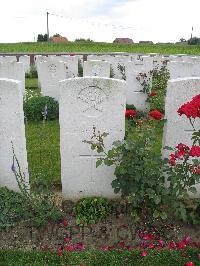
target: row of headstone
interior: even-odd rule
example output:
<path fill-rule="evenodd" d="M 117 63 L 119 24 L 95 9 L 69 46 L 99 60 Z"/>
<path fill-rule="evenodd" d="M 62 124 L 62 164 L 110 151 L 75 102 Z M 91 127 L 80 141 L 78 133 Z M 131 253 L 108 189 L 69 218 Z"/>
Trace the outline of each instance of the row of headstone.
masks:
<path fill-rule="evenodd" d="M 123 81 L 115 79 L 95 77 L 82 77 L 84 78 L 66 79 L 59 82 L 60 92 L 60 109 L 59 113 L 60 133 L 61 171 L 61 177 L 63 194 L 65 198 L 76 199 L 87 196 L 101 196 L 112 198 L 116 196 L 113 192 L 111 185 L 114 175 L 114 167 L 102 166 L 96 169 L 96 159 L 100 156 L 90 149 L 89 145 L 83 142 L 85 140 L 90 140 L 93 134 L 93 127 L 97 131 L 109 133 L 105 140 L 105 145 L 106 149 L 110 149 L 114 140 L 120 140 L 124 139 L 125 123 L 126 83 Z M 17 191 L 19 190 L 13 172 L 14 170 L 18 170 L 17 163 L 13 164 L 13 149 L 20 166 L 20 170 L 24 175 L 28 183 L 28 170 L 23 110 L 23 96 L 20 81 L 5 79 L 0 79 L 0 185 Z M 200 78 L 191 78 L 172 80 L 168 83 L 166 102 L 166 116 L 167 122 L 164 129 L 163 146 L 169 146 L 173 147 L 180 143 L 191 145 L 191 129 L 188 119 L 181 117 L 177 114 L 177 109 L 184 103 L 200 92 Z M 164 157 L 168 156 L 166 152 L 162 152 Z M 199 121 L 195 128 L 200 128 Z"/>

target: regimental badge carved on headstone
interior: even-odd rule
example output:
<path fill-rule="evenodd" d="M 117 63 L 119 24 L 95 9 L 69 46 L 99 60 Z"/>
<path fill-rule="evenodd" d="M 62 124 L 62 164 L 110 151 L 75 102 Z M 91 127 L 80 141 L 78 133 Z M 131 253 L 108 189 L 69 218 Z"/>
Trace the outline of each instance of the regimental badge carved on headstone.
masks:
<path fill-rule="evenodd" d="M 79 106 L 80 110 L 87 116 L 95 117 L 100 115 L 103 111 L 105 102 L 107 97 L 105 93 L 101 88 L 93 86 L 89 86 L 89 87 L 82 89 L 78 94 L 77 99 L 80 105 Z"/>

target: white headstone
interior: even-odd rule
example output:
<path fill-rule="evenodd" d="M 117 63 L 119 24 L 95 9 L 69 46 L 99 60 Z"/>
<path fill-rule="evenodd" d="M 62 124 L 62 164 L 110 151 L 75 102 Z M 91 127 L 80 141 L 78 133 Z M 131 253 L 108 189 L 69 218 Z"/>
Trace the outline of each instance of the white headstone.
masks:
<path fill-rule="evenodd" d="M 17 80 L 21 81 L 21 89 L 24 95 L 25 91 L 25 72 L 23 63 L 19 62 L 9 62 L 7 63 L 0 63 L 0 78 L 4 78 Z"/>
<path fill-rule="evenodd" d="M 165 117 L 167 120 L 164 127 L 163 142 L 163 147 L 167 146 L 174 148 L 180 143 L 187 144 L 185 145 L 191 146 L 192 142 L 191 138 L 193 129 L 190 123 L 188 118 L 184 115 L 180 116 L 176 111 L 185 103 L 191 101 L 194 96 L 200 94 L 200 78 L 186 78 L 182 79 L 169 80 L 168 84 L 165 105 Z M 163 150 L 163 158 L 169 158 L 170 151 Z M 199 119 L 196 119 L 195 124 L 196 129 L 200 130 L 200 123 Z M 199 194 L 200 192 L 200 186 L 199 188 Z"/>
<path fill-rule="evenodd" d="M 16 56 L 0 56 L 0 62 L 4 63 L 8 63 L 17 62 L 17 60 Z"/>
<path fill-rule="evenodd" d="M 27 154 L 26 150 L 25 129 L 24 123 L 23 102 L 23 95 L 21 91 L 20 84 L 21 82 L 15 80 L 5 79 L 0 79 L 0 186 L 6 186 L 10 189 L 17 191 L 19 190 L 14 174 L 11 168 L 13 163 L 13 159 L 12 142 L 13 144 L 14 151 L 20 166 L 21 174 L 25 173 L 25 178 L 28 183 L 28 173 Z M 16 161 L 15 162 L 16 171 L 18 169 Z"/>
<path fill-rule="evenodd" d="M 128 62 L 126 66 L 126 81 L 127 85 L 126 96 L 126 100 L 127 104 L 133 105 L 135 106 L 137 110 L 143 111 L 147 110 L 149 105 L 146 101 L 147 99 L 147 94 L 143 93 L 142 91 L 143 87 L 137 79 L 139 75 L 139 73 L 146 73 L 150 80 L 150 85 L 152 80 L 149 72 L 153 70 L 153 63 L 144 63 L 141 61 L 139 62 Z"/>
<path fill-rule="evenodd" d="M 110 63 L 106 61 L 96 60 L 93 60 L 89 61 L 85 61 L 84 63 L 83 72 L 83 76 L 92 76 L 105 77 L 109 78 L 110 76 Z"/>
<path fill-rule="evenodd" d="M 100 157 L 98 153 L 92 151 L 89 145 L 82 142 L 85 140 L 91 140 L 93 133 L 93 126 L 97 131 L 109 133 L 105 140 L 106 149 L 110 148 L 114 140 L 123 140 L 125 131 L 125 82 L 118 80 L 105 78 L 91 77 L 64 80 L 60 82 L 60 107 L 59 116 L 60 124 L 61 170 L 61 175 L 63 195 L 66 198 L 76 199 L 87 196 L 104 196 L 109 198 L 116 197 L 110 184 L 114 178 L 114 167 L 101 166 L 96 169 L 96 159 Z"/>
<path fill-rule="evenodd" d="M 60 62 L 56 60 L 52 59 L 50 60 L 38 63 L 38 77 L 40 81 L 41 91 L 42 95 L 52 97 L 57 100 L 59 100 L 59 81 L 64 80 L 66 77 L 65 67 L 64 62 Z"/>
<path fill-rule="evenodd" d="M 170 73 L 170 79 L 184 78 L 187 77 L 197 77 L 198 75 L 198 67 L 199 64 L 197 64 L 190 62 L 178 62 L 172 61 L 167 64 L 167 67 Z"/>
<path fill-rule="evenodd" d="M 24 55 L 25 56 L 20 56 L 19 58 L 19 62 L 23 63 L 24 65 L 25 72 L 28 73 L 30 70 L 30 56 Z"/>

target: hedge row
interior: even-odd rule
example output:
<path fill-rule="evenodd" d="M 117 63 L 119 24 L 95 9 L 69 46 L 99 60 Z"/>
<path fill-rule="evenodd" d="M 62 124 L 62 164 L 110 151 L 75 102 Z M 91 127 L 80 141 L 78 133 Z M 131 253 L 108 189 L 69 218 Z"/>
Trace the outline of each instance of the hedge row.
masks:
<path fill-rule="evenodd" d="M 200 249 L 196 249 L 192 249 L 178 250 L 148 250 L 147 255 L 144 257 L 141 256 L 142 251 L 136 250 L 132 251 L 122 250 L 109 251 L 89 250 L 81 252 L 65 252 L 62 256 L 58 256 L 57 252 L 53 252 L 41 251 L 40 252 L 34 251 L 10 250 L 0 250 L 0 266 L 25 266 L 52 266 L 60 265 L 69 266 L 75 265 L 86 266 L 117 266 L 128 265 L 132 266 L 137 265 L 144 266 L 168 266 L 175 265 L 173 266 L 185 265 L 189 262 L 193 262 L 193 265 L 197 266 L 200 265 L 199 257 Z"/>

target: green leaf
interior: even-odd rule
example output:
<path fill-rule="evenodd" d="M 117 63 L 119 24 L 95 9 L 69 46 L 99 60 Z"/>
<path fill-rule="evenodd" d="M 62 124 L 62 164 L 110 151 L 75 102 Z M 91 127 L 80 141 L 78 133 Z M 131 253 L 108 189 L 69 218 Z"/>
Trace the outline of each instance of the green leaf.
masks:
<path fill-rule="evenodd" d="M 153 214 L 153 216 L 155 219 L 159 217 L 160 215 L 160 214 L 156 209 Z"/>
<path fill-rule="evenodd" d="M 164 148 L 165 150 L 174 151 L 174 149 L 168 146 L 165 146 Z"/>
<path fill-rule="evenodd" d="M 162 220 L 166 220 L 167 218 L 167 213 L 163 211 L 160 213 L 160 216 Z"/>
<path fill-rule="evenodd" d="M 98 159 L 96 162 L 96 168 L 97 168 L 102 164 L 103 160 L 102 159 Z"/>
<path fill-rule="evenodd" d="M 162 196 L 158 195 L 154 197 L 154 201 L 157 206 L 161 201 L 161 197 Z"/>
<path fill-rule="evenodd" d="M 197 192 L 197 189 L 195 187 L 191 187 L 187 190 L 194 194 L 198 193 Z"/>

